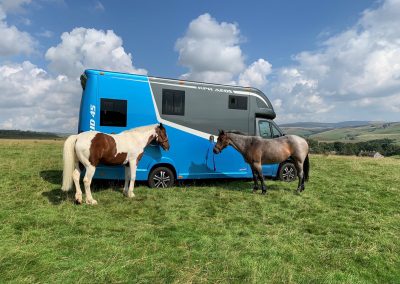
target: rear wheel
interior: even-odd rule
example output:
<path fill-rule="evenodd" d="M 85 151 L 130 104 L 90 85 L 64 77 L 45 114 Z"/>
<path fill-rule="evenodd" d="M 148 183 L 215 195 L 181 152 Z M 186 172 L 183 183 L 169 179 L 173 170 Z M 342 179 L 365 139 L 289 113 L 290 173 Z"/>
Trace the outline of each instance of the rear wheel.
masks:
<path fill-rule="evenodd" d="M 174 185 L 175 179 L 174 175 L 171 169 L 170 169 L 166 167 L 155 167 L 151 172 L 148 179 L 148 183 L 151 188 L 166 188 L 171 187 Z"/>
<path fill-rule="evenodd" d="M 290 182 L 296 180 L 297 176 L 297 171 L 294 164 L 290 162 L 284 162 L 281 166 L 279 172 L 279 178 L 281 181 Z"/>

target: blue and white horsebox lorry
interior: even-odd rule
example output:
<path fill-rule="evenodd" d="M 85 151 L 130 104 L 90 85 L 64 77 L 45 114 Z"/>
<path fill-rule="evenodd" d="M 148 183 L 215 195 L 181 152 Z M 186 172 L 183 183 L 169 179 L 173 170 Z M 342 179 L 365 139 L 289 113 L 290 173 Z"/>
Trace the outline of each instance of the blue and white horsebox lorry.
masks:
<path fill-rule="evenodd" d="M 229 145 L 220 155 L 214 155 L 213 149 L 219 129 L 239 131 L 249 135 L 259 135 L 266 138 L 280 137 L 283 133 L 273 121 L 276 115 L 268 98 L 258 89 L 152 77 L 148 76 L 87 69 L 81 77 L 83 92 L 81 101 L 78 133 L 93 130 L 109 133 L 118 133 L 128 129 L 151 124 L 162 123 L 166 129 L 171 147 L 168 153 L 156 144 L 151 144 L 145 148 L 144 154 L 138 165 L 136 179 L 140 181 L 148 181 L 149 187 L 168 187 L 173 185 L 175 181 L 190 179 L 237 178 L 252 178 L 252 171 L 239 152 Z M 296 176 L 295 167 L 289 160 L 280 164 L 263 165 L 263 175 L 287 181 L 295 180 Z M 125 179 L 123 166 L 108 166 L 98 165 L 94 178 L 103 179 Z"/>

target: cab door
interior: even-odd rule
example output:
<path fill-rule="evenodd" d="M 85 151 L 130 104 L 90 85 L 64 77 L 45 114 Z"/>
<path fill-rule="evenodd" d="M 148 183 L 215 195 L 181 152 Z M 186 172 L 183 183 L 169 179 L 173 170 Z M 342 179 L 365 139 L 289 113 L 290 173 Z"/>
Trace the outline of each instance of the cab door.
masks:
<path fill-rule="evenodd" d="M 262 137 L 262 138 L 271 139 L 279 137 L 283 135 L 283 134 L 278 127 L 273 121 L 267 119 L 261 118 L 256 118 L 256 135 Z M 262 166 L 263 170 L 263 175 L 268 176 L 276 177 L 279 166 L 279 164 L 266 164 Z"/>

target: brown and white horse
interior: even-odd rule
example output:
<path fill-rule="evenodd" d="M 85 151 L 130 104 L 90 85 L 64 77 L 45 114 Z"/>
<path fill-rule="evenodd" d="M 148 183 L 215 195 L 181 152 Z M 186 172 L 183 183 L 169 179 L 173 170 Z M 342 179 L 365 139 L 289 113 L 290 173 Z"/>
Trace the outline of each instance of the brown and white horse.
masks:
<path fill-rule="evenodd" d="M 63 162 L 64 160 L 62 191 L 70 191 L 74 182 L 76 190 L 75 199 L 78 204 L 82 204 L 82 193 L 79 182 L 81 171 L 80 173 L 79 162 L 85 167 L 86 171 L 83 179 L 85 190 L 87 204 L 98 204 L 91 194 L 90 185 L 96 168 L 99 163 L 106 165 L 125 165 L 125 177 L 124 194 L 129 197 L 135 197 L 133 192 L 136 173 L 137 165 L 143 155 L 144 148 L 154 140 L 166 151 L 170 148 L 166 131 L 162 124 L 155 124 L 124 131 L 118 134 L 107 134 L 95 131 L 89 131 L 74 135 L 69 136 L 64 144 L 63 155 Z"/>
<path fill-rule="evenodd" d="M 296 168 L 299 180 L 297 191 L 300 192 L 305 189 L 305 181 L 307 181 L 309 176 L 309 160 L 308 156 L 309 152 L 309 146 L 305 139 L 295 135 L 288 135 L 272 139 L 266 139 L 256 136 L 246 136 L 237 132 L 220 130 L 217 142 L 213 150 L 215 154 L 219 154 L 224 148 L 230 145 L 242 154 L 245 161 L 250 165 L 253 175 L 254 186 L 253 191 L 254 192 L 259 189 L 257 180 L 260 180 L 263 194 L 266 194 L 266 188 L 264 183 L 264 179 L 262 171 L 262 164 L 267 164 L 280 163 L 286 161 L 289 157 L 293 160 Z"/>

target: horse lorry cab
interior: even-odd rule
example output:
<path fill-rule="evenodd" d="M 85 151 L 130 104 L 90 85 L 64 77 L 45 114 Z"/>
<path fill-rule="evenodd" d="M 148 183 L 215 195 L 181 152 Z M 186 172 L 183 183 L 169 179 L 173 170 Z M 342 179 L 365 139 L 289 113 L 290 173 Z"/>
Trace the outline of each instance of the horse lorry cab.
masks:
<path fill-rule="evenodd" d="M 81 101 L 78 133 L 93 130 L 109 133 L 117 133 L 133 128 L 158 123 L 162 123 L 166 129 L 171 148 L 167 152 L 154 143 L 145 148 L 144 154 L 137 167 L 136 180 L 147 181 L 150 187 L 171 187 L 176 181 L 190 179 L 239 178 L 252 178 L 252 171 L 239 152 L 229 145 L 221 155 L 214 155 L 213 150 L 219 129 L 239 131 L 247 135 L 258 135 L 268 139 L 285 135 L 273 121 L 276 115 L 269 99 L 260 91 L 254 88 L 249 88 L 153 77 L 148 76 L 87 69 L 81 77 L 83 92 Z M 263 175 L 287 181 L 296 179 L 295 167 L 289 160 L 280 164 L 263 165 Z M 108 166 L 98 165 L 94 178 L 101 179 L 125 179 L 123 166 Z"/>

